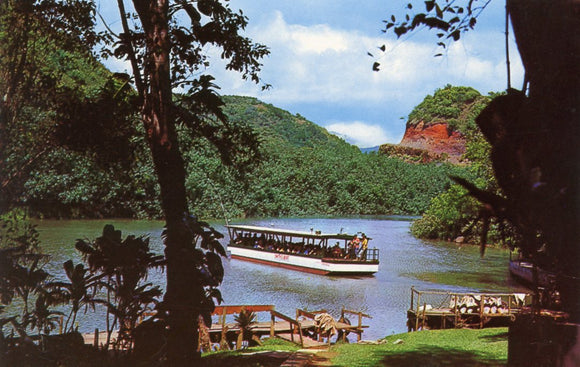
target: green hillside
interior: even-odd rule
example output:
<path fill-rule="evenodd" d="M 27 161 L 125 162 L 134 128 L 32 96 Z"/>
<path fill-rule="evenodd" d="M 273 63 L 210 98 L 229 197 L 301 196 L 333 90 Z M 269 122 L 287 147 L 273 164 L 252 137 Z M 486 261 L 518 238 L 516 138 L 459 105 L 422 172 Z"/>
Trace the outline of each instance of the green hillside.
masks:
<path fill-rule="evenodd" d="M 281 147 L 307 147 L 311 148 L 322 145 L 330 147 L 346 146 L 350 146 L 336 136 L 329 133 L 324 129 L 299 115 L 293 115 L 289 112 L 251 97 L 233 96 L 224 96 L 223 99 L 226 104 L 223 109 L 230 121 L 237 122 L 248 123 L 258 132 L 261 137 L 263 142 L 269 145 L 278 145 Z"/>
<path fill-rule="evenodd" d="M 411 126 L 415 126 L 422 121 L 427 125 L 439 123 L 447 123 L 450 130 L 460 132 L 464 135 L 476 129 L 475 118 L 478 114 L 489 102 L 490 98 L 482 95 L 472 87 L 452 86 L 448 84 L 444 87 L 436 90 L 433 95 L 427 95 L 422 102 L 413 109 L 408 117 L 407 127 Z"/>
<path fill-rule="evenodd" d="M 187 156 L 190 162 L 188 185 L 190 190 L 202 204 L 194 212 L 210 216 L 219 215 L 221 211 L 216 200 L 221 198 L 230 216 L 348 215 L 369 214 L 387 214 L 418 215 L 426 209 L 431 198 L 445 190 L 450 185 L 448 173 L 464 175 L 464 169 L 448 165 L 416 165 L 375 154 L 362 154 L 358 148 L 347 143 L 310 121 L 250 97 L 237 97 L 227 96 L 224 110 L 231 121 L 248 124 L 258 132 L 262 142 L 263 162 L 241 182 L 230 172 L 222 167 L 217 159 L 209 154 L 203 156 L 190 150 Z"/>
<path fill-rule="evenodd" d="M 0 167 L 2 182 L 2 208 L 24 206 L 35 216 L 57 218 L 102 218 L 106 217 L 157 218 L 161 216 L 157 181 L 134 102 L 135 95 L 125 76 L 112 74 L 82 50 L 61 51 L 58 46 L 45 43 L 30 59 L 29 70 L 20 76 L 30 79 L 11 124 L 3 125 L 4 142 Z M 224 218 L 224 209 L 228 217 L 263 216 L 392 214 L 418 215 L 425 211 L 431 199 L 450 186 L 448 174 L 465 175 L 464 169 L 444 164 L 409 164 L 397 159 L 374 154 L 366 154 L 312 122 L 254 98 L 225 95 L 223 110 L 232 125 L 242 129 L 251 129 L 259 136 L 261 161 L 247 169 L 243 176 L 221 163 L 219 151 L 206 140 L 180 126 L 180 142 L 188 172 L 186 184 L 193 213 L 206 218 Z M 1 71 L 7 71 L 8 59 L 0 58 Z M 36 75 L 42 75 L 41 83 L 36 82 Z M 7 87 L 0 82 L 0 91 Z"/>

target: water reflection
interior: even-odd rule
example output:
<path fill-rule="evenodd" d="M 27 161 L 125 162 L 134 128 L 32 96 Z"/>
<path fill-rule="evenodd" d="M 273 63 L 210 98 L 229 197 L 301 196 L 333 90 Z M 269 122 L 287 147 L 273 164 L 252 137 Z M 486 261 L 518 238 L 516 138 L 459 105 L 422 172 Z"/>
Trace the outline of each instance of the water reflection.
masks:
<path fill-rule="evenodd" d="M 221 290 L 225 304 L 273 304 L 278 311 L 294 317 L 296 308 L 311 310 L 325 309 L 338 318 L 342 306 L 369 314 L 374 318 L 365 321 L 370 327 L 363 333 L 364 339 L 376 339 L 387 335 L 406 331 L 406 311 L 409 306 L 411 285 L 421 290 L 490 291 L 507 292 L 519 290 L 516 285 L 509 282 L 507 267 L 508 255 L 506 251 L 489 248 L 485 257 L 480 259 L 478 247 L 427 243 L 413 238 L 409 232 L 410 222 L 383 218 L 287 218 L 281 219 L 247 220 L 239 223 L 307 231 L 311 229 L 331 233 L 348 233 L 363 232 L 373 239 L 370 246 L 380 248 L 381 263 L 379 270 L 373 277 L 333 277 L 316 275 L 231 259 L 224 259 L 225 277 Z M 76 238 L 93 238 L 99 236 L 105 224 L 111 223 L 123 231 L 123 237 L 129 234 L 150 236 L 153 252 L 162 253 L 163 249 L 160 237 L 163 223 L 156 221 L 41 221 L 38 228 L 44 250 L 55 258 L 49 270 L 54 274 L 62 273 L 62 263 L 70 258 L 80 262 L 80 255 L 73 249 Z M 92 331 L 96 327 L 103 328 L 101 316 L 90 313 L 81 318 L 82 331 Z M 150 274 L 149 281 L 162 286 L 166 275 L 158 272 Z M 227 235 L 222 223 L 212 223 L 220 230 Z"/>

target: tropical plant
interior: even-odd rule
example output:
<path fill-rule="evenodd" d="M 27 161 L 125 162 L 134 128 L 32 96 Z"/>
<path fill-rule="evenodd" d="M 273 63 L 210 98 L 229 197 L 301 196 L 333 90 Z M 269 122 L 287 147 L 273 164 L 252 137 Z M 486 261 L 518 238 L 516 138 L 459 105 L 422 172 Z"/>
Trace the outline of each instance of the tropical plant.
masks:
<path fill-rule="evenodd" d="M 254 336 L 252 329 L 257 322 L 257 315 L 252 311 L 242 308 L 239 314 L 235 315 L 234 319 L 239 330 L 238 338 L 237 343 L 237 349 L 241 348 L 243 343 L 246 342 L 248 346 L 252 346 L 252 342 L 255 345 L 259 344 L 259 338 L 255 337 Z"/>
<path fill-rule="evenodd" d="M 50 309 L 50 307 L 61 302 L 55 296 L 55 295 L 48 292 L 41 292 L 36 299 L 34 308 L 30 313 L 29 318 L 27 321 L 28 325 L 34 330 L 34 329 L 38 330 L 40 337 L 40 345 L 42 349 L 45 349 L 45 338 L 60 324 L 61 316 L 65 316 L 63 312 Z"/>
<path fill-rule="evenodd" d="M 38 233 L 35 228 L 27 219 L 26 213 L 21 210 L 14 210 L 10 212 L 0 216 L 0 304 L 7 305 L 13 302 L 15 297 L 20 299 L 19 315 L 10 315 L 6 318 L 0 318 L 0 325 L 10 324 L 15 331 L 22 336 L 25 336 L 29 327 L 36 328 L 41 324 L 45 325 L 40 332 L 45 332 L 51 328 L 47 325 L 52 321 L 48 315 L 52 312 L 48 308 L 48 304 L 43 304 L 46 292 L 46 282 L 49 275 L 43 268 L 49 257 L 41 253 L 38 244 Z M 47 306 L 44 310 L 40 310 L 43 306 Z M 32 304 L 33 301 L 35 306 L 31 310 Z"/>
<path fill-rule="evenodd" d="M 106 321 L 108 334 L 106 345 L 108 346 L 114 329 L 119 328 L 119 336 L 116 346 L 131 350 L 133 337 L 132 333 L 141 317 L 158 303 L 158 298 L 162 292 L 158 286 L 154 286 L 150 283 L 145 283 L 150 269 L 161 268 L 165 265 L 163 256 L 152 253 L 149 248 L 149 239 L 144 237 L 128 236 L 123 240 L 121 230 L 117 230 L 111 225 L 106 225 L 103 229 L 102 235 L 93 242 L 78 240 L 75 246 L 82 254 L 87 263 L 91 278 L 95 284 L 95 288 L 105 290 L 107 311 Z"/>
<path fill-rule="evenodd" d="M 63 264 L 63 268 L 68 281 L 53 281 L 46 285 L 58 303 L 71 303 L 71 309 L 64 325 L 64 332 L 72 332 L 77 330 L 76 320 L 78 312 L 84 307 L 86 312 L 89 307 L 94 308 L 97 303 L 102 302 L 94 297 L 94 292 L 92 292 L 96 284 L 89 273 L 87 268 L 81 263 L 74 265 L 73 260 L 68 260 Z"/>

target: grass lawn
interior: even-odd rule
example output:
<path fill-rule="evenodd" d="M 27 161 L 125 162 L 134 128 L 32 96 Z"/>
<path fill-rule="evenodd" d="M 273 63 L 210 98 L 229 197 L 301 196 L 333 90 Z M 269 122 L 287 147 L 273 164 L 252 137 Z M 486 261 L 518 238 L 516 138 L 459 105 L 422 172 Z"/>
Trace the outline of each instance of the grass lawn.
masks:
<path fill-rule="evenodd" d="M 263 339 L 263 345 L 246 349 L 239 351 L 222 351 L 203 354 L 204 362 L 206 366 L 251 367 L 279 367 L 291 354 L 300 349 L 298 345 L 281 339 L 273 338 Z"/>
<path fill-rule="evenodd" d="M 350 367 L 361 366 L 468 366 L 505 366 L 507 362 L 508 345 L 507 336 L 508 328 L 492 328 L 483 330 L 463 329 L 431 330 L 394 335 L 385 338 L 386 343 L 377 345 L 345 344 L 339 344 L 332 347 L 329 352 L 321 353 L 322 356 L 327 355 L 333 366 L 346 366 Z"/>
<path fill-rule="evenodd" d="M 328 359 L 323 365 L 327 366 L 360 367 L 383 366 L 401 367 L 426 366 L 505 366 L 507 362 L 507 328 L 491 328 L 482 330 L 466 329 L 430 330 L 393 335 L 385 338 L 383 344 L 335 344 L 329 350 L 317 353 L 317 360 Z M 279 366 L 293 353 L 300 349 L 297 345 L 278 339 L 265 339 L 263 346 L 250 348 L 240 351 L 229 351 L 204 354 L 204 360 L 208 366 L 273 367 Z"/>

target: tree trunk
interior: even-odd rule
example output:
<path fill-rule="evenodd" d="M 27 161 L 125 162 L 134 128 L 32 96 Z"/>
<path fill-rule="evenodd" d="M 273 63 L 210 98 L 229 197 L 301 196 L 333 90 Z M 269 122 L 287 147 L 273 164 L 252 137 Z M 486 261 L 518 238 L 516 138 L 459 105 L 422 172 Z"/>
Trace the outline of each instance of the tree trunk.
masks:
<path fill-rule="evenodd" d="M 519 123 L 528 130 L 519 132 L 528 148 L 519 152 L 518 159 L 523 162 L 521 175 L 525 178 L 530 187 L 524 189 L 526 205 L 525 210 L 534 228 L 540 231 L 547 246 L 547 253 L 551 261 L 548 265 L 559 271 L 557 287 L 561 294 L 562 308 L 569 313 L 573 321 L 580 321 L 580 165 L 580 42 L 580 2 L 576 0 L 508 0 L 508 6 L 518 47 L 529 83 L 528 98 L 518 112 Z M 530 233 L 530 238 L 535 238 L 537 233 Z"/>
<path fill-rule="evenodd" d="M 161 204 L 166 220 L 165 254 L 167 261 L 167 286 L 164 301 L 168 328 L 167 351 L 167 361 L 170 366 L 194 365 L 196 360 L 200 360 L 200 355 L 197 351 L 197 325 L 200 285 L 196 277 L 192 260 L 192 234 L 186 226 L 184 220 L 188 215 L 185 185 L 185 172 L 184 163 L 178 145 L 176 130 L 171 116 L 172 96 L 170 74 L 170 42 L 168 32 L 168 0 L 152 0 L 147 2 L 143 1 L 134 1 L 134 5 L 140 17 L 146 36 L 147 44 L 147 56 L 144 79 L 148 81 L 148 89 L 141 94 L 143 98 L 142 116 L 161 191 Z"/>

